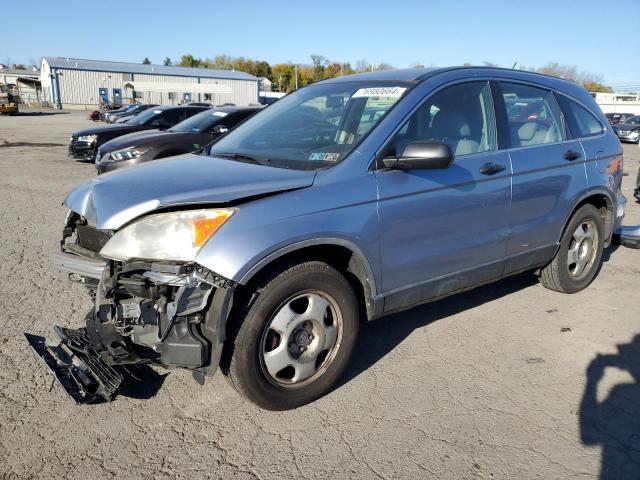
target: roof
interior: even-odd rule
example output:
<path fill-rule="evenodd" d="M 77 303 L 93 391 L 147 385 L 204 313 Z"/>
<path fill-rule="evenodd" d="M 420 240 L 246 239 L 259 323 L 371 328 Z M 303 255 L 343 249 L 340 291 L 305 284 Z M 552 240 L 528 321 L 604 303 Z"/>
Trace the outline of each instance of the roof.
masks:
<path fill-rule="evenodd" d="M 158 75 L 226 79 L 259 81 L 256 77 L 245 72 L 229 70 L 225 70 L 169 66 L 149 64 L 150 65 L 131 63 L 81 59 L 62 57 L 44 57 L 43 59 L 53 68 L 94 71 Z"/>
<path fill-rule="evenodd" d="M 429 68 L 412 68 L 408 69 L 399 69 L 379 71 L 361 73 L 332 78 L 323 82 L 357 81 L 387 81 L 410 82 L 414 82 L 422 79 L 427 74 L 446 70 L 447 69 Z"/>
<path fill-rule="evenodd" d="M 4 69 L 0 69 L 0 74 L 16 75 L 23 76 L 39 77 L 40 75 L 40 71 L 34 71 L 30 69 L 16 69 L 2 68 Z"/>
<path fill-rule="evenodd" d="M 516 78 L 522 78 L 533 77 L 560 84 L 575 86 L 573 82 L 556 77 L 534 72 L 495 67 L 473 66 L 461 66 L 459 67 L 431 68 L 414 68 L 369 72 L 338 77 L 322 81 L 326 82 L 370 81 L 390 81 L 414 83 L 423 81 L 440 74 L 455 71 L 464 71 L 473 72 L 477 75 L 481 75 L 493 72 L 501 72 L 501 77 L 508 73 Z"/>

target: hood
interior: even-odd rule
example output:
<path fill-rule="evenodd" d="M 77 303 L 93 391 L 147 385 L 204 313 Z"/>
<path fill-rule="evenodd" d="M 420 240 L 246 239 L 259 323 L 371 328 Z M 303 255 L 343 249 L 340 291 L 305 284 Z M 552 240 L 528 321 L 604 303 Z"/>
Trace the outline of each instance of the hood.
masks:
<path fill-rule="evenodd" d="M 98 229 L 117 229 L 134 219 L 149 212 L 167 207 L 210 204 L 223 204 L 249 197 L 312 186 L 316 171 L 303 171 L 256 165 L 232 160 L 189 154 L 133 166 L 102 175 L 78 187 L 66 197 L 65 203 L 71 210 L 82 215 Z"/>
<path fill-rule="evenodd" d="M 144 127 L 135 126 L 126 124 L 109 124 L 85 129 L 74 132 L 73 135 L 78 136 L 83 136 L 96 134 L 109 133 L 116 133 L 120 131 L 132 131 L 135 129 L 139 129 Z"/>
<path fill-rule="evenodd" d="M 630 131 L 640 129 L 640 124 L 634 124 L 620 123 L 615 125 L 617 129 L 621 130 Z"/>
<path fill-rule="evenodd" d="M 130 147 L 136 147 L 145 145 L 166 139 L 172 135 L 178 135 L 170 132 L 155 130 L 145 130 L 126 134 L 115 138 L 103 144 L 100 148 L 101 154 L 108 153 Z M 174 139 L 178 137 L 170 137 Z"/>

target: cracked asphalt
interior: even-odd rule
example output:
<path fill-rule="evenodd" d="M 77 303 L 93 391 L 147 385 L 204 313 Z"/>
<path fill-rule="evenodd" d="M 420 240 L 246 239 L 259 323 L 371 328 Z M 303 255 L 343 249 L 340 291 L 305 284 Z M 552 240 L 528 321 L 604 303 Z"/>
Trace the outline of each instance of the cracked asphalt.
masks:
<path fill-rule="evenodd" d="M 317 402 L 293 411 L 275 413 L 260 410 L 237 395 L 220 374 L 199 387 L 188 372 L 178 370 L 147 373 L 148 387 L 135 386 L 109 403 L 76 407 L 34 358 L 21 334 L 25 331 L 52 337 L 52 324 L 79 326 L 92 303 L 82 287 L 72 284 L 49 264 L 48 255 L 57 248 L 65 211 L 61 200 L 74 186 L 94 175 L 94 166 L 66 158 L 66 146 L 70 132 L 91 125 L 86 112 L 40 115 L 33 112 L 16 117 L 0 117 L 0 463 L 0 478 L 123 478 L 354 479 L 385 478 L 502 479 L 582 479 L 601 478 L 640 478 L 640 395 L 638 391 L 640 356 L 640 340 L 630 343 L 640 331 L 640 251 L 610 247 L 600 275 L 586 291 L 570 296 L 545 290 L 529 273 L 364 325 L 350 370 L 338 388 Z M 640 223 L 640 206 L 631 195 L 640 158 L 638 145 L 625 145 L 624 193 L 629 199 L 626 224 Z"/>

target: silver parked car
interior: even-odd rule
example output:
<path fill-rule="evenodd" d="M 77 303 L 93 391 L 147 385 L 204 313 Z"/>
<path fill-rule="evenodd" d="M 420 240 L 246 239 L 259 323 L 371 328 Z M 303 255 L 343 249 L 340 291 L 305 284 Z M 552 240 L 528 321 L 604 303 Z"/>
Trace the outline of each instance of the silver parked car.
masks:
<path fill-rule="evenodd" d="M 624 215 L 625 199 L 620 190 L 623 162 L 621 145 L 593 98 L 577 84 L 538 74 L 491 68 L 453 68 L 432 70 L 418 69 L 361 74 L 320 82 L 287 95 L 229 132 L 200 155 L 190 154 L 143 164 L 100 176 L 75 189 L 65 201 L 69 211 L 64 227 L 62 250 L 54 255 L 54 263 L 95 291 L 95 306 L 82 330 L 56 329 L 64 344 L 79 357 L 74 366 L 65 368 L 60 360 L 52 367 L 67 389 L 83 402 L 96 396 L 111 398 L 123 379 L 117 366 L 144 362 L 189 369 L 200 382 L 220 368 L 239 392 L 265 409 L 296 408 L 327 393 L 346 369 L 358 335 L 359 324 L 526 270 L 536 271 L 544 287 L 571 294 L 587 287 L 599 271 L 603 252 Z M 30 341 L 45 360 L 53 354 L 31 337 Z"/>

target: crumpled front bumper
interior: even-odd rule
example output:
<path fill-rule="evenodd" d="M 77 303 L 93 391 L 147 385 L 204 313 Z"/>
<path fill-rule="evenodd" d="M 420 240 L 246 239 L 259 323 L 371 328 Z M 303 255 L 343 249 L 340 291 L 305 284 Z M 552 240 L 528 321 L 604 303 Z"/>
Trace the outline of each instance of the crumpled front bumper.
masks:
<path fill-rule="evenodd" d="M 225 339 L 226 321 L 231 308 L 235 283 L 193 263 L 183 264 L 148 261 L 116 262 L 84 257 L 60 251 L 51 256 L 54 265 L 68 273 L 71 279 L 86 282 L 95 293 L 95 306 L 86 318 L 86 327 L 79 330 L 54 327 L 59 340 L 57 345 L 50 344 L 42 337 L 25 334 L 33 350 L 44 362 L 71 398 L 78 403 L 86 403 L 98 399 L 111 400 L 122 382 L 118 374 L 120 366 L 150 364 L 190 369 L 199 383 L 217 372 Z"/>

